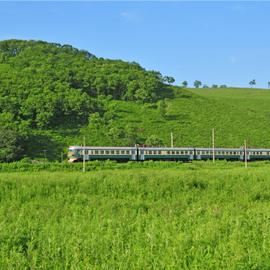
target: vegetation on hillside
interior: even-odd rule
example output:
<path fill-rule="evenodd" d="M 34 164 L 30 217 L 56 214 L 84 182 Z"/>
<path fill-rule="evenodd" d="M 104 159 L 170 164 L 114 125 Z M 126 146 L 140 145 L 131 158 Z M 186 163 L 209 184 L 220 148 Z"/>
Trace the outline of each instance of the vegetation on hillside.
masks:
<path fill-rule="evenodd" d="M 187 146 L 206 147 L 211 146 L 211 129 L 216 128 L 216 147 L 240 147 L 246 138 L 250 147 L 270 147 L 270 111 L 269 107 L 270 95 L 268 91 L 255 89 L 240 89 L 215 87 L 202 89 L 183 88 L 172 86 L 173 78 L 166 76 L 162 76 L 159 72 L 147 71 L 135 63 L 129 63 L 118 60 L 110 60 L 96 57 L 88 52 L 76 49 L 71 46 L 35 41 L 7 40 L 0 43 L 0 161 L 11 161 L 24 157 L 60 160 L 69 145 L 81 145 L 85 136 L 87 145 L 98 145 L 131 146 L 136 143 L 166 146 L 170 146 L 170 133 L 173 132 L 175 146 Z M 188 82 L 184 81 L 183 86 L 188 87 Z M 198 80 L 197 85 L 203 85 Z"/>
<path fill-rule="evenodd" d="M 96 114 L 105 118 L 109 118 L 107 105 L 109 100 L 129 100 L 143 102 L 153 102 L 160 98 L 168 89 L 167 83 L 173 82 L 173 78 L 167 76 L 163 77 L 159 72 L 145 70 L 138 63 L 129 63 L 119 60 L 110 60 L 96 57 L 89 52 L 76 49 L 71 46 L 35 41 L 9 40 L 0 42 L 0 118 L 6 120 L 5 127 L 11 135 L 11 141 L 5 140 L 0 141 L 1 146 L 6 145 L 9 153 L 14 147 L 25 148 L 23 141 L 27 141 L 30 136 L 31 140 L 35 134 L 34 129 L 43 130 L 65 128 L 77 128 L 88 123 L 89 115 Z M 16 151 L 12 155 L 8 155 L 6 160 L 18 157 L 25 151 Z M 28 129 L 28 134 L 22 133 L 16 136 L 21 127 Z M 7 128 L 15 121 L 17 130 Z M 1 153 L 0 160 L 3 160 Z"/>

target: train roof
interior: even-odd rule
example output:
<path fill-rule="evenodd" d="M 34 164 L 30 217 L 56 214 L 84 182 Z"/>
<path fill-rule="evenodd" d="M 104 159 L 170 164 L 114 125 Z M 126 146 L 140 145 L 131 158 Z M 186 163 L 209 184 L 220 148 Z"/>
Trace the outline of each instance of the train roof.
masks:
<path fill-rule="evenodd" d="M 215 147 L 214 149 L 220 151 L 239 151 L 244 149 L 242 148 L 217 148 Z M 197 150 L 204 151 L 212 151 L 213 149 L 214 148 L 196 148 L 198 147 L 194 148 Z"/>
<path fill-rule="evenodd" d="M 169 150 L 167 151 L 172 150 L 177 150 L 175 151 L 182 150 L 194 150 L 194 148 L 190 147 L 139 147 L 140 150 L 144 149 L 145 150 Z"/>
<path fill-rule="evenodd" d="M 105 150 L 109 150 L 113 149 L 118 150 L 127 150 L 125 149 L 132 150 L 136 148 L 134 147 L 121 147 L 105 146 L 84 146 L 86 147 L 82 146 L 69 146 L 69 149 L 77 149 L 81 150 L 85 149 L 90 150 L 98 150 L 100 149 Z"/>
<path fill-rule="evenodd" d="M 270 151 L 269 147 L 268 149 L 266 148 L 247 148 L 248 151 L 251 151 L 249 150 L 254 151 Z"/>

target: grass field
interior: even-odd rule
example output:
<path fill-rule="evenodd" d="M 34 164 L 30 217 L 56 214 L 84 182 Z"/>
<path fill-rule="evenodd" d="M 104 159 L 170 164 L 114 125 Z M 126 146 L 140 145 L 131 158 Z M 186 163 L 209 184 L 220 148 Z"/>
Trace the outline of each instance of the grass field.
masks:
<path fill-rule="evenodd" d="M 15 172 L 0 174 L 0 243 L 0 269 L 6 269 L 270 269 L 270 167 L 265 163 L 253 163 L 251 168 L 245 169 L 237 163 L 218 163 L 214 166 L 206 162 L 179 165 L 169 168 L 140 168 L 93 171 L 84 174 L 80 172 Z"/>

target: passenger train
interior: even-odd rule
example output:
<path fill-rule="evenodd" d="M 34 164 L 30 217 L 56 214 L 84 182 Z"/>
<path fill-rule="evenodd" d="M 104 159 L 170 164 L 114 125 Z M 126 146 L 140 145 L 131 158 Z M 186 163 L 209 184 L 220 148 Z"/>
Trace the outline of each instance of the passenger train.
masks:
<path fill-rule="evenodd" d="M 70 146 L 68 150 L 68 162 L 77 162 L 85 160 L 87 161 L 96 160 L 106 160 L 129 161 L 161 160 L 168 161 L 180 161 L 203 160 L 212 159 L 214 154 L 215 159 L 248 161 L 257 160 L 270 160 L 270 149 L 259 149 L 229 148 L 202 148 L 158 147 L 142 147 L 138 146 L 132 147 L 112 147 L 84 146 L 86 147 L 78 146 Z"/>

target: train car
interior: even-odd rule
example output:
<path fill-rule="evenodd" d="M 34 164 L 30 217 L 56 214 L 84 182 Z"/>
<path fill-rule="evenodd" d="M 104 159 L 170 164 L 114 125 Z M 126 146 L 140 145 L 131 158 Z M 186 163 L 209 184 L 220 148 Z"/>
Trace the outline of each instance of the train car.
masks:
<path fill-rule="evenodd" d="M 194 148 L 181 148 L 155 147 L 139 147 L 138 150 L 138 160 L 142 161 L 147 160 L 193 160 L 194 158 Z"/>
<path fill-rule="evenodd" d="M 270 160 L 270 149 L 247 149 L 247 160 L 251 160 L 249 161 L 256 160 Z"/>
<path fill-rule="evenodd" d="M 77 146 L 71 146 L 69 147 L 68 156 L 68 160 L 69 162 L 73 162 L 82 161 L 83 159 L 83 155 L 85 155 L 85 159 L 86 161 L 95 160 L 110 160 L 108 159 L 122 161 L 137 160 L 137 148 L 135 147 L 94 147 L 85 146 L 87 147 Z"/>
<path fill-rule="evenodd" d="M 239 148 L 215 148 L 214 151 L 215 159 L 235 160 L 244 160 L 244 150 Z M 213 149 L 211 148 L 195 148 L 196 161 L 197 160 L 203 160 L 212 159 L 213 157 Z"/>

